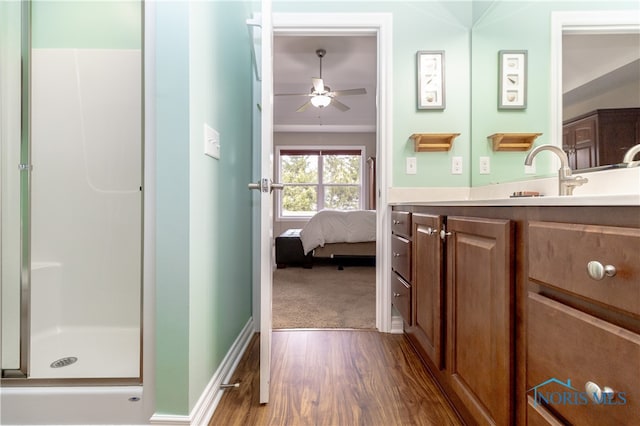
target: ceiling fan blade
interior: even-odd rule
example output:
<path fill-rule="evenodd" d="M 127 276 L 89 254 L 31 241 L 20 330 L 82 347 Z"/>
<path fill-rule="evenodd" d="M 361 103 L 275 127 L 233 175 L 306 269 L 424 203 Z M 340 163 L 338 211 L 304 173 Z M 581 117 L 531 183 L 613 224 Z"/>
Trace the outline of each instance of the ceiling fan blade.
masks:
<path fill-rule="evenodd" d="M 311 94 L 307 93 L 281 93 L 277 94 L 274 94 L 274 96 L 312 96 Z"/>
<path fill-rule="evenodd" d="M 320 94 L 324 92 L 325 90 L 324 84 L 322 78 L 312 78 L 313 85 L 315 92 Z"/>
<path fill-rule="evenodd" d="M 340 90 L 332 92 L 331 91 L 331 95 L 335 96 L 339 96 L 356 95 L 367 94 L 366 89 L 362 88 L 357 88 L 359 89 L 354 89 Z"/>
<path fill-rule="evenodd" d="M 310 100 L 296 110 L 296 112 L 301 112 L 305 111 L 308 107 L 312 105 Z"/>
<path fill-rule="evenodd" d="M 330 105 L 332 105 L 341 111 L 343 111 L 344 112 L 349 110 L 351 108 L 346 105 L 338 101 L 334 98 L 332 98 L 331 101 Z"/>

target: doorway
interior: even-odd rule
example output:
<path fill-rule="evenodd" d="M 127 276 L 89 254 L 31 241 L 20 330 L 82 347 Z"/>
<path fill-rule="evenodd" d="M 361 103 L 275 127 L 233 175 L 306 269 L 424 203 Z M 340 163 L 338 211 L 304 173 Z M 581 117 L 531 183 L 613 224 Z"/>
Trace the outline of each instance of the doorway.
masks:
<path fill-rule="evenodd" d="M 375 102 L 374 110 L 375 120 L 373 126 L 368 129 L 374 135 L 376 162 L 375 192 L 376 204 L 376 236 L 375 299 L 375 328 L 383 332 L 391 332 L 391 308 L 388 277 L 390 268 L 390 258 L 383 248 L 389 246 L 389 227 L 387 223 L 389 215 L 385 190 L 388 186 L 389 178 L 390 151 L 386 148 L 391 138 L 391 70 L 391 16 L 383 14 L 360 15 L 338 14 L 273 14 L 274 37 L 284 36 L 289 37 L 332 37 L 336 39 L 352 37 L 369 37 L 374 40 L 375 49 L 376 83 L 373 89 Z M 316 123 L 316 127 L 325 126 L 324 130 L 335 130 L 326 122 Z M 283 131 L 282 127 L 273 127 L 272 132 Z M 294 123 L 292 130 L 302 130 L 299 125 Z M 278 235 L 281 230 L 277 226 L 274 230 L 274 235 Z M 360 124 L 360 130 L 367 129 L 364 125 Z M 326 79 L 331 79 L 327 70 Z M 350 103 L 354 97 L 344 101 Z M 306 75 L 307 80 L 314 75 Z"/>
<path fill-rule="evenodd" d="M 368 173 L 368 166 L 374 167 L 377 154 L 377 126 L 376 105 L 377 83 L 377 34 L 335 35 L 330 33 L 319 35 L 276 33 L 274 37 L 273 67 L 274 71 L 274 162 L 275 180 L 285 185 L 284 189 L 274 194 L 274 233 L 277 269 L 273 273 L 273 329 L 304 328 L 375 328 L 375 224 L 376 181 L 374 173 Z M 323 226 L 335 223 L 325 209 L 337 209 L 335 220 L 346 218 L 343 210 L 355 217 L 367 215 L 358 222 L 357 241 L 337 246 L 348 233 L 346 229 L 334 236 L 334 229 Z M 311 232 L 319 232 L 327 242 L 337 241 L 314 249 L 306 255 L 295 235 L 301 229 L 307 237 Z M 313 104 L 317 99 L 326 100 L 330 104 Z M 326 98 L 311 96 L 315 93 L 327 93 Z M 317 90 L 320 85 L 324 92 Z"/>

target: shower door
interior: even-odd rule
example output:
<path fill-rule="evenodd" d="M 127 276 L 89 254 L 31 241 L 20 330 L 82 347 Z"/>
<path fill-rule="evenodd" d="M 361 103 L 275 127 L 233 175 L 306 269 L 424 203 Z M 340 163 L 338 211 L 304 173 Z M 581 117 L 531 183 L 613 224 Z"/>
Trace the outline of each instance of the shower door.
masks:
<path fill-rule="evenodd" d="M 140 45 L 111 48 L 102 35 L 85 34 L 77 48 L 69 39 L 58 44 L 48 36 L 57 22 L 33 19 L 45 28 L 30 27 L 31 42 L 23 57 L 30 75 L 22 80 L 22 86 L 30 90 L 22 98 L 29 124 L 21 130 L 20 164 L 3 164 L 3 170 L 19 169 L 20 232 L 18 247 L 4 247 L 6 229 L 3 217 L 3 289 L 5 285 L 5 254 L 20 258 L 19 297 L 20 345 L 18 366 L 3 363 L 3 377 L 25 377 L 29 379 L 104 379 L 139 383 L 141 374 L 141 338 L 142 190 L 142 50 Z M 78 11 L 73 2 L 34 3 L 32 14 L 58 13 L 67 17 Z M 97 3 L 95 7 L 129 8 L 140 15 L 140 3 Z M 15 325 L 16 318 L 5 318 L 3 312 L 3 337 L 5 325 Z M 15 145 L 15 140 L 3 140 L 3 148 Z M 95 47 L 91 45 L 91 37 L 101 38 Z M 100 9 L 90 11 L 100 17 Z M 3 213 L 5 195 L 3 186 Z"/>
<path fill-rule="evenodd" d="M 20 147 L 21 143 L 21 35 L 22 8 L 20 2 L 0 2 L 0 169 L 0 223 L 1 283 L 0 291 L 1 299 L 1 349 L 2 370 L 20 370 L 21 299 L 20 276 L 20 172 L 18 165 L 21 161 Z"/>

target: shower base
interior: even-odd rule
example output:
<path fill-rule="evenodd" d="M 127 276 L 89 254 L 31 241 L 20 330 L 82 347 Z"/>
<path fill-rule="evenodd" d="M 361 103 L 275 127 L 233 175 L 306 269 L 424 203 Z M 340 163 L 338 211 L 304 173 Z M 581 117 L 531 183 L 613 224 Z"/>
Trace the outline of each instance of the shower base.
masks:
<path fill-rule="evenodd" d="M 29 377 L 34 379 L 75 378 L 135 378 L 140 376 L 140 329 L 132 327 L 128 328 L 67 327 L 69 328 L 52 329 L 33 335 L 31 341 L 31 353 Z"/>

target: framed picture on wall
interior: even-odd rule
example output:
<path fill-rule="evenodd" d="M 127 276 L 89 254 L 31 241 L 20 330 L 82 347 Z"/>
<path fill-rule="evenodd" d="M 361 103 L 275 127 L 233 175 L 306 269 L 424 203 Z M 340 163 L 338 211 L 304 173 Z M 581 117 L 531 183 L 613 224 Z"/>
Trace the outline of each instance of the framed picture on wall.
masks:
<path fill-rule="evenodd" d="M 501 50 L 499 53 L 499 82 L 498 105 L 498 109 L 526 109 L 527 101 L 527 50 Z"/>
<path fill-rule="evenodd" d="M 428 109 L 445 110 L 445 100 L 444 51 L 417 51 L 418 102 L 417 109 Z"/>

